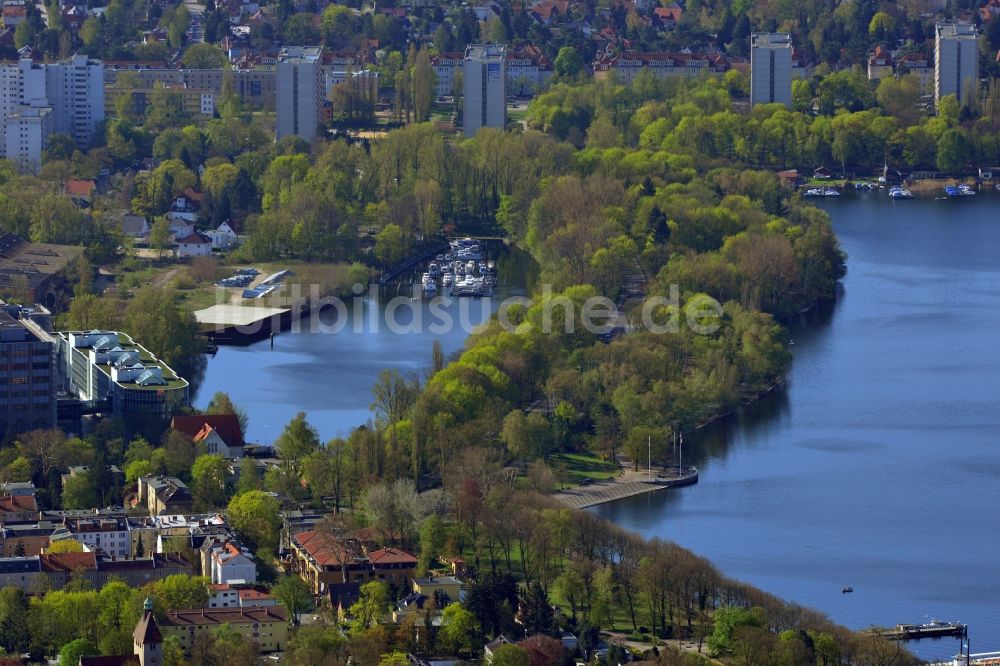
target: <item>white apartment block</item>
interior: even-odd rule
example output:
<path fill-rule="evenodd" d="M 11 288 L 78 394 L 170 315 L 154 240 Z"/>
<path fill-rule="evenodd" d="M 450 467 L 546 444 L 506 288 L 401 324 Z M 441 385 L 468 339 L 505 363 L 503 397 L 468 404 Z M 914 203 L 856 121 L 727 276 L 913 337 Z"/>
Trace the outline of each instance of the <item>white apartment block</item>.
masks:
<path fill-rule="evenodd" d="M 0 156 L 17 161 L 21 170 L 34 172 L 37 168 L 52 127 L 51 115 L 40 111 L 47 106 L 46 89 L 46 73 L 44 65 L 37 65 L 25 58 L 14 64 L 0 65 Z"/>
<path fill-rule="evenodd" d="M 751 105 L 779 103 L 791 108 L 791 94 L 793 47 L 790 34 L 770 33 L 751 33 Z"/>
<path fill-rule="evenodd" d="M 5 130 L 4 145 L 6 158 L 17 163 L 19 170 L 24 173 L 36 173 L 40 167 L 43 152 L 47 146 L 49 137 L 53 132 L 52 109 L 45 107 L 38 108 L 23 106 L 5 115 Z"/>
<path fill-rule="evenodd" d="M 949 95 L 955 95 L 960 103 L 964 104 L 978 96 L 979 86 L 979 63 L 978 34 L 974 25 L 966 23 L 951 22 L 935 24 L 935 103 L 939 103 L 942 98 Z"/>
<path fill-rule="evenodd" d="M 75 56 L 68 60 L 56 63 L 38 64 L 24 58 L 17 63 L 0 66 L 0 130 L 4 136 L 0 146 L 3 156 L 17 161 L 23 170 L 33 171 L 39 166 L 42 153 L 52 132 L 61 132 L 73 136 L 80 148 L 86 148 L 91 141 L 96 126 L 104 117 L 104 92 L 102 63 L 82 56 Z"/>
<path fill-rule="evenodd" d="M 464 103 L 463 124 L 465 136 L 470 137 L 475 135 L 481 127 L 490 127 L 503 129 L 506 125 L 506 79 L 505 66 L 506 46 L 488 44 L 486 45 L 469 45 L 465 53 L 463 69 L 463 95 Z"/>
<path fill-rule="evenodd" d="M 325 97 L 325 87 L 321 64 L 322 48 L 316 47 L 287 46 L 281 49 L 276 67 L 276 138 L 280 139 L 286 136 L 296 135 L 310 142 L 316 138 L 321 118 L 322 108 Z"/>

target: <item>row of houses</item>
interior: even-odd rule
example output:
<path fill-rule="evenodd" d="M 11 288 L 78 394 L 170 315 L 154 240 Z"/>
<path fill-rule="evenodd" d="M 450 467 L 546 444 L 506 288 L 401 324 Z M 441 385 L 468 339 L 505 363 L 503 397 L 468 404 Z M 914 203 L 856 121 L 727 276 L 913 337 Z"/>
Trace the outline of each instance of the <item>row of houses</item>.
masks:
<path fill-rule="evenodd" d="M 183 555 L 176 553 L 156 553 L 141 558 L 121 558 L 93 552 L 49 553 L 19 557 L 0 557 L 0 587 L 14 587 L 26 593 L 32 594 L 46 590 L 63 588 L 75 577 L 85 579 L 93 589 L 99 589 L 112 580 L 121 580 L 133 587 L 140 587 L 176 574 L 192 575 L 194 571 L 192 565 Z"/>

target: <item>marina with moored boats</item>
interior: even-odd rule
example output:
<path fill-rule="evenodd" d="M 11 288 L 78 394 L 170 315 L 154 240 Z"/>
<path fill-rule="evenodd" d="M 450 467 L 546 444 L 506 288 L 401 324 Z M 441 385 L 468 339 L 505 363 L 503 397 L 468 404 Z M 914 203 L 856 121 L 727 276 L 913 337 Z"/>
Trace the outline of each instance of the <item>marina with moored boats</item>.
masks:
<path fill-rule="evenodd" d="M 426 266 L 426 270 L 419 276 L 422 293 L 431 297 L 439 293 L 459 297 L 488 297 L 492 295 L 497 282 L 496 262 L 487 258 L 480 241 L 467 237 L 449 241 L 449 248 L 447 252 L 437 254 Z"/>

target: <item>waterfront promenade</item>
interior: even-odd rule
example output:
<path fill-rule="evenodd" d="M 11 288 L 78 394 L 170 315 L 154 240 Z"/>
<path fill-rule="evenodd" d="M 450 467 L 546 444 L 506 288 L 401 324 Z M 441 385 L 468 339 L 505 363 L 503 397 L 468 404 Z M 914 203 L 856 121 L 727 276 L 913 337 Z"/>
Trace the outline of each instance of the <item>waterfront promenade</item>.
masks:
<path fill-rule="evenodd" d="M 658 477 L 655 469 L 651 477 L 647 470 L 639 470 L 623 469 L 621 473 L 615 478 L 572 487 L 555 493 L 554 497 L 573 509 L 581 509 L 634 496 L 684 485 L 689 485 L 697 480 L 696 471 L 693 478 L 681 477 L 664 482 L 662 477 Z"/>

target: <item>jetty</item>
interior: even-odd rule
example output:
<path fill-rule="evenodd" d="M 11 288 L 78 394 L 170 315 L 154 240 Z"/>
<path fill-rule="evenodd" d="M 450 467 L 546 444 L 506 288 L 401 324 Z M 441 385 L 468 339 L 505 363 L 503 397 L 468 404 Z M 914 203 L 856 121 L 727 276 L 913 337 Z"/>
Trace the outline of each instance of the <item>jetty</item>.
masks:
<path fill-rule="evenodd" d="M 571 508 L 580 509 L 648 493 L 695 484 L 698 480 L 698 469 L 692 466 L 671 466 L 654 474 L 648 470 L 636 471 L 623 471 L 621 475 L 613 479 L 578 486 L 558 492 L 554 495 L 556 499 Z"/>
<path fill-rule="evenodd" d="M 917 640 L 927 638 L 934 638 L 955 637 L 965 639 L 968 635 L 968 626 L 962 623 L 942 622 L 935 621 L 923 624 L 898 624 L 891 628 L 885 629 L 873 628 L 874 633 L 891 640 Z"/>

